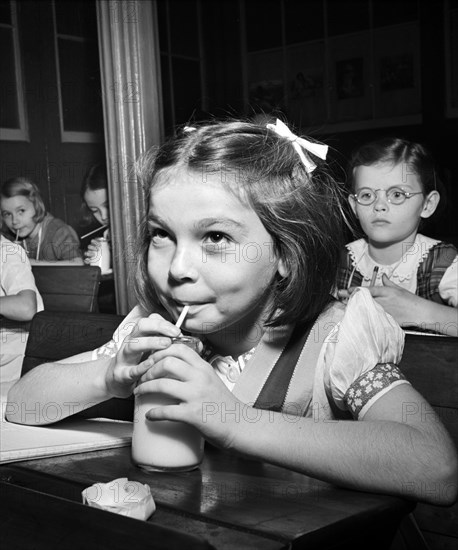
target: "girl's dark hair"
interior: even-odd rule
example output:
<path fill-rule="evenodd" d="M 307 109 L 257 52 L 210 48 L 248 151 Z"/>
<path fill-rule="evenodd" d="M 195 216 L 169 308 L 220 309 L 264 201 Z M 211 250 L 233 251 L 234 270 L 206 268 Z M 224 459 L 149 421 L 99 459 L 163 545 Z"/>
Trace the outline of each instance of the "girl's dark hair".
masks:
<path fill-rule="evenodd" d="M 80 194 L 83 201 L 84 201 L 84 194 L 89 190 L 95 191 L 93 190 L 108 189 L 106 168 L 103 163 L 99 163 L 90 167 L 86 173 L 83 180 L 81 187 Z"/>
<path fill-rule="evenodd" d="M 436 190 L 441 191 L 442 185 L 437 175 L 433 158 L 431 154 L 423 145 L 400 138 L 391 137 L 387 137 L 364 144 L 354 151 L 351 157 L 349 168 L 350 174 L 351 190 L 354 191 L 354 169 L 359 166 L 368 166 L 381 163 L 388 163 L 394 165 L 404 163 L 405 167 L 405 175 L 414 174 L 417 176 L 424 195 L 427 196 L 431 191 Z"/>
<path fill-rule="evenodd" d="M 87 191 L 93 191 L 105 189 L 108 194 L 108 184 L 106 167 L 104 163 L 97 163 L 89 168 L 84 177 L 83 180 L 80 191 L 80 196 L 82 201 L 81 210 L 82 219 L 81 221 L 84 226 L 94 221 L 94 217 L 91 211 L 87 207 L 84 196 Z"/>
<path fill-rule="evenodd" d="M 200 174 L 203 180 L 210 175 L 226 176 L 230 174 L 234 177 L 221 177 L 221 183 L 244 203 L 252 207 L 273 239 L 275 254 L 284 261 L 288 274 L 284 279 L 277 275 L 271 286 L 273 299 L 266 325 L 277 326 L 286 323 L 311 321 L 324 309 L 334 288 L 340 253 L 343 246 L 342 192 L 327 170 L 325 161 L 312 157 L 317 166 L 313 172 L 308 173 L 290 140 L 261 125 L 240 121 L 215 122 L 190 129 L 186 128 L 175 138 L 147 152 L 138 162 L 138 176 L 146 192 L 148 204 L 155 185 L 165 183 L 181 170 Z M 159 305 L 147 271 L 147 258 L 150 241 L 145 219 L 141 229 L 135 287 L 139 302 L 148 312 Z"/>
<path fill-rule="evenodd" d="M 38 187 L 32 180 L 26 177 L 20 177 L 14 177 L 7 180 L 2 186 L 0 192 L 0 196 L 3 198 L 11 198 L 17 196 L 24 196 L 33 203 L 36 212 L 33 218 L 36 223 L 42 222 L 46 214 L 46 209 Z"/>

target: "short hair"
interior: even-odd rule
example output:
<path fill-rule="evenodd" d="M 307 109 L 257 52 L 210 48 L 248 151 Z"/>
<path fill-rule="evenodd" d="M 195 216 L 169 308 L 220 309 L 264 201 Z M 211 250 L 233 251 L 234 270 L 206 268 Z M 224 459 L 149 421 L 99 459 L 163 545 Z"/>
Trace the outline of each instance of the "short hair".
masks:
<path fill-rule="evenodd" d="M 404 162 L 408 167 L 409 173 L 414 174 L 417 176 L 423 192 L 425 196 L 434 190 L 442 191 L 442 182 L 440 181 L 436 172 L 434 160 L 431 154 L 422 144 L 395 137 L 385 137 L 362 145 L 353 152 L 349 164 L 349 173 L 351 185 L 351 190 L 354 191 L 354 170 L 359 166 L 369 166 L 382 163 L 392 164 L 394 166 Z"/>
<path fill-rule="evenodd" d="M 284 279 L 278 275 L 272 286 L 273 298 L 266 325 L 275 326 L 295 322 L 308 322 L 315 319 L 330 301 L 330 295 L 334 288 L 343 238 L 342 192 L 321 159 L 313 157 L 316 167 L 312 173 L 308 172 L 290 141 L 263 126 L 244 121 L 214 121 L 182 132 L 159 147 L 150 149 L 138 162 L 138 176 L 145 189 L 148 205 L 155 185 L 164 174 L 172 176 L 177 169 L 206 174 L 217 173 L 223 169 L 236 174 L 237 178 L 225 178 L 228 190 L 236 195 L 243 203 L 251 206 L 273 239 L 275 254 L 284 261 L 288 274 Z M 145 217 L 140 230 L 135 288 L 138 301 L 148 312 L 160 305 L 150 282 L 147 269 L 148 250 L 150 241 Z"/>
<path fill-rule="evenodd" d="M 33 218 L 36 223 L 42 222 L 46 214 L 46 209 L 38 187 L 30 178 L 19 176 L 21 177 L 14 177 L 7 180 L 2 186 L 0 192 L 0 196 L 3 198 L 11 198 L 17 196 L 24 196 L 33 203 L 36 212 Z"/>

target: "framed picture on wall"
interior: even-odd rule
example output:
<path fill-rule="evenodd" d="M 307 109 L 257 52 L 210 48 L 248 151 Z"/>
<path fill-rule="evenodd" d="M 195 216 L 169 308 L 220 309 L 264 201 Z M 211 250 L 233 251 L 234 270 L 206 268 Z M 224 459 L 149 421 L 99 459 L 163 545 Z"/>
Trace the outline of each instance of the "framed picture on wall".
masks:
<path fill-rule="evenodd" d="M 419 31 L 417 23 L 410 23 L 403 25 L 398 25 L 374 30 L 374 65 L 375 69 L 374 82 L 375 118 L 386 118 L 416 115 L 421 113 L 421 86 L 420 81 L 421 75 L 419 49 Z"/>
<path fill-rule="evenodd" d="M 325 97 L 324 44 L 321 40 L 288 47 L 286 59 L 287 75 L 287 112 L 289 120 L 298 128 L 308 128 L 312 126 L 323 124 L 327 119 L 327 113 Z"/>
<path fill-rule="evenodd" d="M 447 8 L 445 12 L 445 40 L 446 78 L 446 117 L 458 117 L 458 0 L 449 0 L 447 3 Z"/>
<path fill-rule="evenodd" d="M 372 66 L 370 58 L 370 32 L 365 32 L 333 37 L 329 39 L 330 62 L 329 66 L 330 122 L 358 122 L 372 119 L 372 89 L 371 85 L 372 79 Z"/>

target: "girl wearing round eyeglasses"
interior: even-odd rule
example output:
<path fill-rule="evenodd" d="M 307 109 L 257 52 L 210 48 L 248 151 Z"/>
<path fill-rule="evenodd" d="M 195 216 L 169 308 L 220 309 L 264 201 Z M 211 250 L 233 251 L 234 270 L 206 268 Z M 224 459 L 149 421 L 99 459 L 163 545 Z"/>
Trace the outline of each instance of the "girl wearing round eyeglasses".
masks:
<path fill-rule="evenodd" d="M 338 296 L 346 300 L 356 286 L 369 286 L 373 297 L 403 326 L 458 336 L 458 260 L 457 249 L 452 245 L 421 235 L 418 231 L 421 222 L 433 215 L 440 201 L 440 195 L 437 189 L 437 178 L 432 157 L 422 145 L 397 138 L 386 138 L 363 145 L 353 154 L 350 164 L 352 187 L 349 197 L 350 206 L 361 226 L 365 237 L 348 244 L 338 277 Z"/>

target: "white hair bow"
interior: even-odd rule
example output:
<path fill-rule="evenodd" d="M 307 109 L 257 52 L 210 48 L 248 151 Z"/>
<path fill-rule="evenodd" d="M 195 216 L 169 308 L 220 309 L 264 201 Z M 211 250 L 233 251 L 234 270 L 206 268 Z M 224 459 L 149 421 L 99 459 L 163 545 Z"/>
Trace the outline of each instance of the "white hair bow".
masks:
<path fill-rule="evenodd" d="M 310 173 L 316 168 L 316 164 L 304 154 L 303 148 L 304 149 L 322 159 L 325 160 L 327 155 L 328 147 L 327 145 L 311 142 L 294 134 L 281 120 L 277 119 L 275 124 L 267 124 L 266 127 L 281 136 L 290 140 L 294 148 L 298 154 L 308 173 Z"/>

